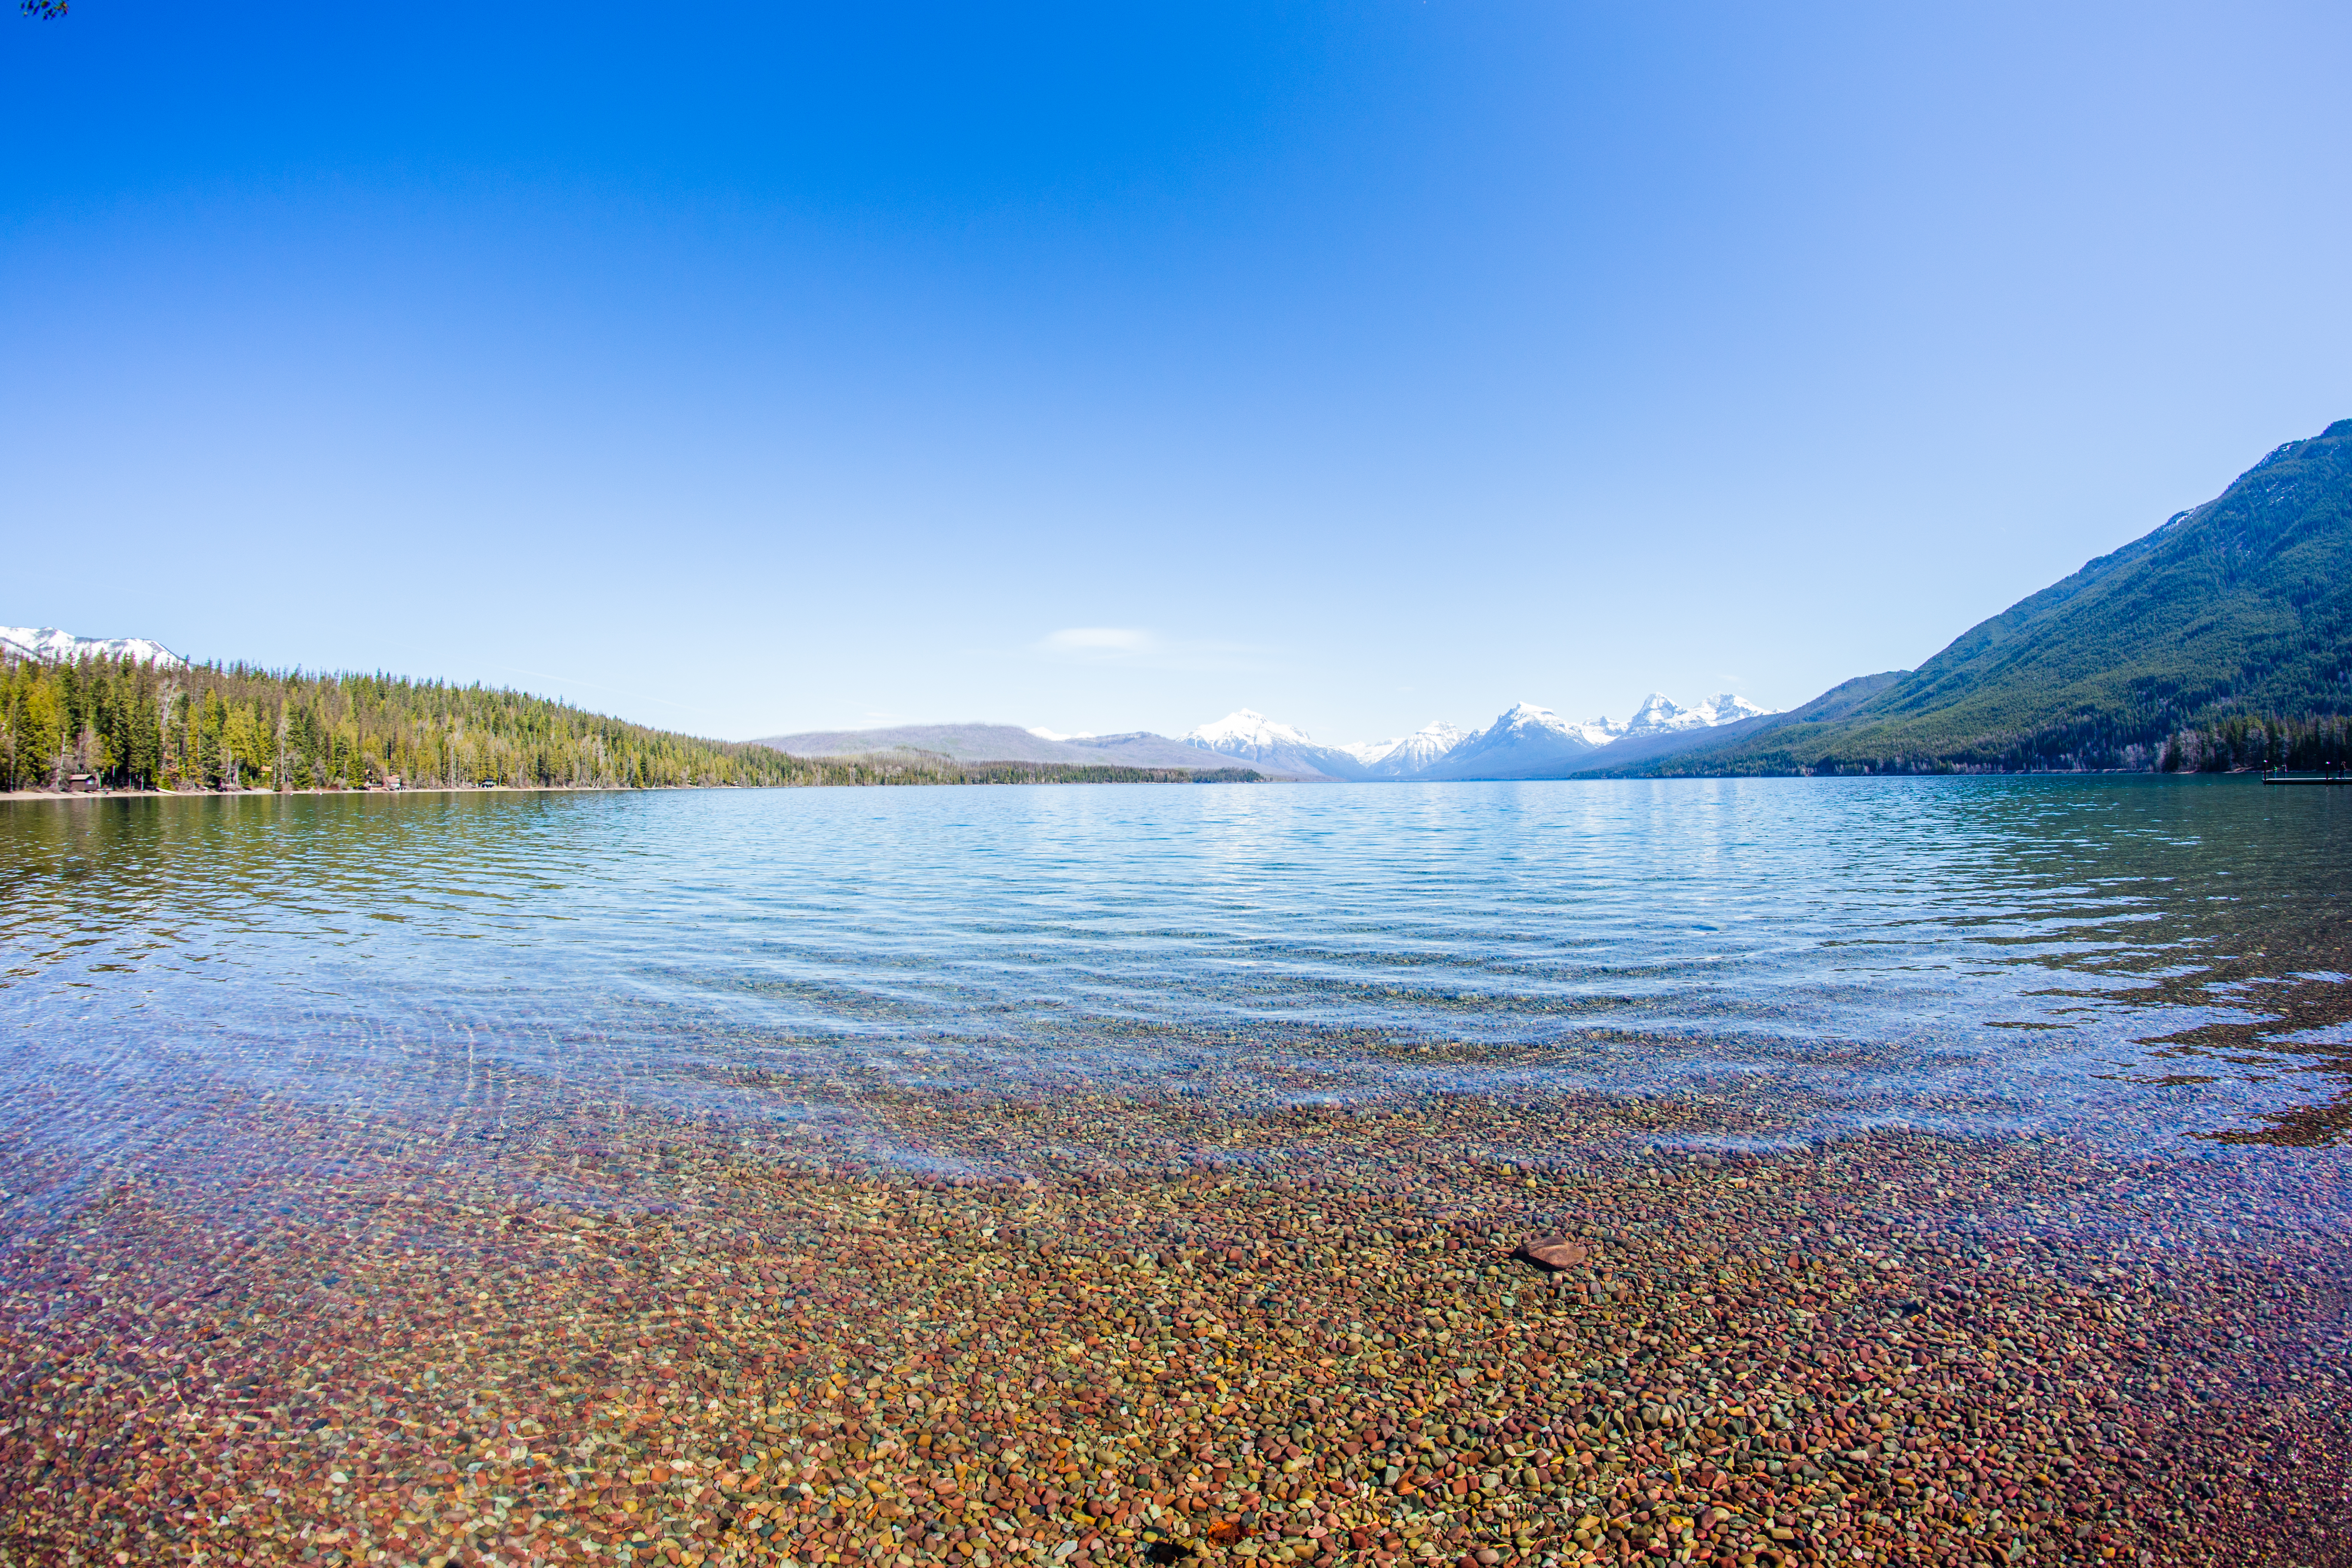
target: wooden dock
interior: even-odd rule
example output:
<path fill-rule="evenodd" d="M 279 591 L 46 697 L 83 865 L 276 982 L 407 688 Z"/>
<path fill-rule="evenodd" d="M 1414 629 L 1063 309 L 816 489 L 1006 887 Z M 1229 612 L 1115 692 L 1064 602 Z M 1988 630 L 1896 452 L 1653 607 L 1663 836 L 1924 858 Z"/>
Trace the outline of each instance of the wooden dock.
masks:
<path fill-rule="evenodd" d="M 2352 785 L 2352 775 L 2339 774 L 2265 774 L 2262 781 L 2264 785 L 2303 785 L 2340 786 Z"/>

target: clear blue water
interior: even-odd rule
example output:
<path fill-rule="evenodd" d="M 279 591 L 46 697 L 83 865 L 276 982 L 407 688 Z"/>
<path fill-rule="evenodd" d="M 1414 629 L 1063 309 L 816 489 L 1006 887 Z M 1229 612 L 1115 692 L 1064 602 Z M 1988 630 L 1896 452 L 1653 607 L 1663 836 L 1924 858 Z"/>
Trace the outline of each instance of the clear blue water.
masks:
<path fill-rule="evenodd" d="M 550 1094 L 735 1120 L 777 1138 L 853 1138 L 874 1093 L 1048 1092 L 1067 1084 L 1349 1100 L 1435 1088 L 1512 1092 L 1537 1084 L 1780 1107 L 1788 1137 L 1885 1122 L 1988 1132 L 2053 1126 L 2144 1145 L 2202 1135 L 2326 1142 L 2351 1046 L 2350 791 L 2264 789 L 2249 778 L 1580 782 L 1409 786 L 1095 786 L 51 801 L 0 805 L 0 1070 L 16 1140 L 66 1140 L 93 1157 L 162 1146 L 180 1121 L 224 1095 L 267 1096 L 439 1125 L 498 1128 Z"/>

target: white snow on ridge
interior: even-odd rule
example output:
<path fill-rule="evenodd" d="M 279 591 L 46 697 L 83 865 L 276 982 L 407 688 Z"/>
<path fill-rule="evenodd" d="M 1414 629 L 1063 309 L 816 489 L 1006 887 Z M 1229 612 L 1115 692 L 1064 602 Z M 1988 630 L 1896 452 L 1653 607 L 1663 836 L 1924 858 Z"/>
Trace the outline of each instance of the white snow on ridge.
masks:
<path fill-rule="evenodd" d="M 186 661 L 157 642 L 143 638 L 84 638 L 54 627 L 0 626 L 0 646 L 16 656 L 46 662 L 71 662 L 86 657 L 118 658 L 126 657 L 168 668 L 184 666 Z"/>
<path fill-rule="evenodd" d="M 1709 728 L 1766 715 L 1773 711 L 1742 699 L 1732 693 L 1725 692 L 1708 699 L 1692 711 L 1706 716 L 1703 721 Z"/>
<path fill-rule="evenodd" d="M 1040 726 L 1026 727 L 1026 732 L 1042 739 L 1058 742 L 1080 739 L 1092 739 L 1096 732 L 1062 732 Z"/>
<path fill-rule="evenodd" d="M 1553 710 L 1523 700 L 1514 704 L 1500 716 L 1490 729 L 1521 731 L 1533 728 L 1565 730 L 1570 727 Z"/>
<path fill-rule="evenodd" d="M 1647 697 L 1622 732 L 1628 734 L 1653 734 L 1716 727 L 1759 716 L 1770 711 L 1727 691 L 1708 698 L 1693 708 L 1684 709 L 1659 693 L 1654 692 Z"/>

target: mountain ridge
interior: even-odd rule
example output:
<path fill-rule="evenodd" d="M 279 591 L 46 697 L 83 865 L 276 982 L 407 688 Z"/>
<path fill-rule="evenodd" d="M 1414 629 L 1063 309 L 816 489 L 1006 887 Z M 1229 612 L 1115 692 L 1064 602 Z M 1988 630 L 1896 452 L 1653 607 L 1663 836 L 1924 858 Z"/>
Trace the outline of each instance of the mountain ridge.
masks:
<path fill-rule="evenodd" d="M 1484 729 L 1467 731 L 1439 719 L 1409 735 L 1367 743 L 1326 745 L 1304 730 L 1244 707 L 1171 739 L 1149 731 L 1091 735 L 987 721 L 887 726 L 865 730 L 801 731 L 761 737 L 753 742 L 803 756 L 920 754 L 961 761 L 1101 762 L 1148 767 L 1221 766 L 1237 761 L 1278 777 L 1337 782 L 1550 777 L 1576 772 L 1587 752 L 1659 739 L 1703 738 L 1706 731 L 1763 715 L 1766 710 L 1726 691 L 1686 709 L 1653 690 L 1624 723 L 1600 718 L 1575 723 L 1533 703 L 1518 702 Z"/>
<path fill-rule="evenodd" d="M 899 753 L 934 755 L 961 763 L 1013 762 L 1155 768 L 1212 768 L 1224 765 L 1204 760 L 1197 750 L 1148 732 L 1048 738 L 1021 726 L 974 721 L 964 723 L 890 726 L 873 730 L 806 731 L 763 737 L 749 742 L 797 756 L 836 757 Z"/>

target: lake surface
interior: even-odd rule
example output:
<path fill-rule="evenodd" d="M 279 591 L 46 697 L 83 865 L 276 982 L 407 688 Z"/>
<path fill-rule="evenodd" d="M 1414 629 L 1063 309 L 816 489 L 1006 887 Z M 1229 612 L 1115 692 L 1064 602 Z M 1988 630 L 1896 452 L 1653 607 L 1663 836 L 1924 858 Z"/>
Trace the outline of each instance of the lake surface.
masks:
<path fill-rule="evenodd" d="M 1821 1523 L 1834 1556 L 1968 1558 L 2289 1562 L 2338 1524 L 2350 1190 L 2336 1142 L 2348 1068 L 2344 794 L 2225 779 L 1851 780 L 1395 786 L 1109 786 L 58 800 L 0 808 L 0 1513 L 42 1561 L 436 1561 L 1134 1563 L 1143 1526 L 1363 1543 L 1398 1525 L 1444 1562 L 1490 1540 L 1506 1563 L 1545 1560 L 1588 1509 L 1683 1518 L 1745 1551 L 1775 1517 Z M 1727 1426 L 1670 1455 L 1642 1409 L 1785 1413 L 1780 1446 L 1735 1456 Z M 1509 1261 L 1525 1237 L 1578 1237 L 1555 1275 Z M 1892 1429 L 1932 1450 L 1853 1447 Z"/>
<path fill-rule="evenodd" d="M 638 794 L 485 794 L 18 802 L 0 808 L 0 1071 L 16 1137 L 119 1161 L 167 1146 L 181 1121 L 224 1095 L 272 1095 L 496 1138 L 553 1093 L 739 1122 L 765 1139 L 889 1143 L 861 1109 L 877 1093 L 1045 1092 L 1077 1081 L 1134 1091 L 1361 1100 L 1406 1091 L 1578 1089 L 1778 1107 L 1774 1136 L 1801 1139 L 1887 1123 L 1967 1133 L 2052 1129 L 2148 1148 L 2190 1140 L 2330 1142 L 2352 1049 L 2351 798 L 2244 780 L 2030 778 L 1574 783 L 1372 786 L 883 788 Z"/>

